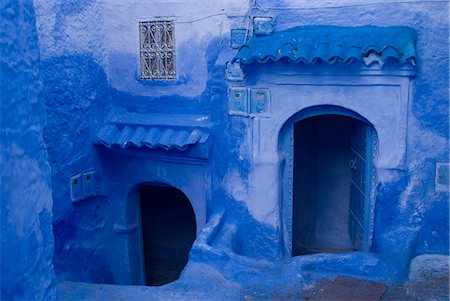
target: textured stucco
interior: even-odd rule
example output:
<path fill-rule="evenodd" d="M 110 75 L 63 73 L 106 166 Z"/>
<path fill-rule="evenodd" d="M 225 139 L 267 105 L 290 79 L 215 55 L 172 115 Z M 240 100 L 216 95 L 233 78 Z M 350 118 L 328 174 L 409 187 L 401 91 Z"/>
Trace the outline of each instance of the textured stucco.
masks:
<path fill-rule="evenodd" d="M 230 289 L 242 289 L 246 294 L 259 284 L 262 291 L 288 281 L 298 281 L 305 285 L 327 272 L 335 275 L 342 273 L 368 279 L 403 280 L 408 276 L 409 261 L 419 254 L 448 254 L 448 192 L 436 191 L 434 185 L 436 162 L 448 162 L 448 46 L 448 1 L 275 1 L 269 0 L 192 2 L 182 1 L 125 2 L 35 0 L 44 85 L 43 97 L 47 106 L 48 124 L 44 132 L 52 170 L 53 218 L 56 244 L 54 261 L 57 273 L 61 279 L 96 283 L 137 284 L 138 255 L 134 242 L 139 239 L 136 232 L 125 233 L 121 229 L 135 229 L 138 222 L 133 215 L 139 185 L 154 182 L 167 184 L 182 190 L 190 200 L 196 213 L 198 236 L 191 253 L 191 259 L 177 289 L 186 285 L 199 288 L 199 283 L 190 282 L 206 263 L 209 267 L 205 273 L 217 280 L 224 274 Z M 355 111 L 373 124 L 379 139 L 373 194 L 371 232 L 371 252 L 365 253 L 315 255 L 290 259 L 283 218 L 284 212 L 280 192 L 283 188 L 282 145 L 284 127 L 299 111 L 315 105 L 335 105 Z M 408 26 L 417 32 L 417 65 L 413 69 L 388 71 L 361 70 L 361 65 L 309 66 L 281 63 L 264 67 L 254 64 L 246 68 L 246 81 L 233 83 L 225 81 L 225 64 L 238 52 L 229 48 L 230 28 L 249 28 L 251 17 L 268 15 L 276 17 L 275 31 L 305 25 L 374 26 Z M 94 146 L 97 132 L 105 122 L 119 122 L 140 125 L 188 126 L 206 129 L 215 138 L 209 160 L 191 160 L 175 152 L 151 153 L 123 150 L 117 152 Z M 138 21 L 162 17 L 175 17 L 176 32 L 177 80 L 152 82 L 139 79 Z M 227 89 L 231 85 L 270 88 L 272 93 L 271 113 L 268 119 L 229 115 Z M 72 175 L 96 169 L 96 196 L 74 203 L 70 199 L 69 179 Z M 261 271 L 266 271 L 279 281 L 268 281 Z M 312 273 L 308 281 L 302 271 Z M 277 296 L 278 291 L 263 296 Z"/>
<path fill-rule="evenodd" d="M 40 74 L 39 52 L 34 10 L 32 1 L 2 1 L 0 8 L 1 25 L 0 30 L 1 100 L 1 147 L 0 151 L 1 193 L 1 294 L 3 300 L 53 300 L 55 296 L 55 278 L 52 261 L 54 242 L 52 227 L 52 203 L 50 170 L 47 153 L 42 135 L 46 120 L 46 112 L 41 94 L 43 86 Z"/>

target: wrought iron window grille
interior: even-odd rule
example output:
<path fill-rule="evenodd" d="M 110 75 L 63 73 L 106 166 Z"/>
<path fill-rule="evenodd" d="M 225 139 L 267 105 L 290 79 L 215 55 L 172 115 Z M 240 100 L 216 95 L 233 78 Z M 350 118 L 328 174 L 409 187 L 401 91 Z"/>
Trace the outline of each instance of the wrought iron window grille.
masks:
<path fill-rule="evenodd" d="M 139 22 L 140 42 L 140 78 L 146 80 L 171 80 L 176 79 L 175 42 L 175 24 L 174 20 L 156 20 L 154 21 L 149 21 Z"/>

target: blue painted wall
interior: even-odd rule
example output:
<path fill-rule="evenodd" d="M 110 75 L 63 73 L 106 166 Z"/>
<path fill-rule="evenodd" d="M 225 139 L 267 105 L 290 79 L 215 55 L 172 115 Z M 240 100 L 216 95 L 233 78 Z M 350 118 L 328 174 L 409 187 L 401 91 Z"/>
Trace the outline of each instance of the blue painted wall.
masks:
<path fill-rule="evenodd" d="M 52 204 L 51 175 L 47 152 L 43 138 L 43 131 L 46 124 L 46 111 L 42 95 L 43 84 L 41 78 L 38 39 L 35 23 L 35 15 L 32 1 L 3 1 L 0 5 L 1 24 L 0 28 L 1 108 L 1 146 L 0 151 L 1 203 L 1 295 L 3 300 L 55 300 L 55 275 L 53 269 L 53 259 L 54 239 L 52 229 Z"/>
<path fill-rule="evenodd" d="M 229 30 L 247 26 L 246 12 L 251 3 L 213 1 L 196 9 L 175 2 L 143 4 L 136 1 L 120 4 L 91 1 L 72 2 L 39 0 L 35 2 L 44 83 L 43 98 L 47 106 L 48 124 L 44 132 L 52 171 L 53 219 L 56 244 L 54 262 L 57 273 L 63 279 L 91 282 L 128 284 L 134 281 L 128 262 L 117 263 L 129 250 L 126 238 L 114 232 L 115 225 L 129 227 L 126 215 L 127 199 L 134 186 L 147 181 L 163 181 L 184 190 L 194 187 L 202 193 L 193 194 L 191 201 L 206 208 L 201 215 L 207 223 L 212 216 L 224 210 L 223 218 L 210 244 L 215 248 L 251 258 L 275 260 L 284 257 L 279 203 L 265 200 L 277 198 L 278 191 L 273 178 L 258 170 L 265 168 L 278 169 L 274 158 L 264 158 L 258 162 L 252 159 L 256 151 L 252 141 L 254 119 L 228 115 L 225 64 L 236 53 L 229 49 Z M 276 17 L 276 31 L 302 25 L 324 24 L 346 26 L 376 25 L 381 26 L 411 26 L 418 34 L 416 76 L 411 79 L 407 109 L 407 130 L 405 167 L 400 170 L 384 170 L 377 181 L 372 251 L 390 259 L 399 270 L 395 277 L 405 278 L 410 258 L 427 253 L 448 254 L 448 192 L 437 192 L 434 186 L 435 162 L 448 162 L 448 39 L 441 39 L 448 36 L 448 3 L 444 1 L 384 3 L 326 1 L 321 5 L 299 0 L 295 1 L 257 1 L 261 7 L 249 10 L 252 15 L 271 15 Z M 186 123 L 190 120 L 206 120 L 206 126 L 215 137 L 210 160 L 196 165 L 184 163 L 174 166 L 170 155 L 161 157 L 115 154 L 94 146 L 97 132 L 105 122 L 120 119 L 135 123 L 156 124 L 156 116 L 166 116 L 166 123 Z M 176 15 L 177 39 L 177 80 L 173 82 L 147 82 L 139 79 L 138 21 L 155 17 Z M 70 200 L 69 177 L 92 169 L 96 170 L 97 196 L 75 203 Z M 336 66 L 335 72 L 346 72 L 354 75 L 358 72 L 347 66 Z M 255 191 L 254 176 L 267 191 Z M 248 80 L 250 85 L 258 83 L 259 74 Z M 200 252 L 194 258 L 211 258 Z M 391 273 L 388 267 L 378 273 Z M 279 135 L 270 131 L 267 135 Z"/>
<path fill-rule="evenodd" d="M 104 275 L 104 282 L 111 283 L 108 272 L 103 269 L 105 254 L 101 252 L 101 248 L 96 248 L 77 237 L 90 236 L 97 243 L 95 232 L 101 225 L 108 211 L 103 207 L 108 204 L 102 201 L 102 197 L 94 197 L 84 206 L 80 204 L 71 204 L 69 180 L 73 175 L 90 170 L 94 167 L 94 163 L 97 159 L 93 144 L 89 143 L 96 134 L 97 129 L 101 125 L 110 104 L 110 92 L 105 73 L 93 59 L 90 55 L 71 55 L 54 57 L 42 61 L 42 76 L 44 83 L 43 98 L 48 109 L 48 122 L 44 132 L 44 138 L 47 145 L 52 171 L 52 183 L 54 198 L 60 201 L 53 206 L 54 219 L 53 220 L 55 236 L 61 238 L 55 240 L 55 254 L 54 263 L 56 272 L 59 273 L 64 265 L 64 270 L 70 269 L 77 273 L 79 279 L 83 281 L 95 281 L 97 272 Z M 78 238 L 68 243 L 74 236 Z M 79 269 L 80 265 L 84 268 Z"/>

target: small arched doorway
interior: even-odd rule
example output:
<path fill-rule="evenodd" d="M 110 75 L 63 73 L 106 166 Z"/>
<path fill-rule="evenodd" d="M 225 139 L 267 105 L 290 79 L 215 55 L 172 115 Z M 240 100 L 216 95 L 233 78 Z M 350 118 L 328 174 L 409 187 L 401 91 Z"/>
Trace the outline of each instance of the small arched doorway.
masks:
<path fill-rule="evenodd" d="M 194 211 L 189 200 L 184 193 L 173 187 L 162 185 L 144 185 L 139 189 L 140 201 L 140 210 L 142 241 L 143 257 L 145 265 L 145 284 L 152 286 L 162 285 L 178 279 L 188 260 L 190 249 L 196 237 L 196 221 Z"/>
<path fill-rule="evenodd" d="M 373 209 L 372 184 L 375 131 L 372 125 L 359 115 L 349 110 L 332 106 L 323 106 L 307 109 L 297 114 L 286 123 L 281 145 L 285 160 L 283 175 L 283 207 L 284 223 L 289 235 L 289 250 L 293 256 L 323 252 L 345 252 L 357 250 L 368 251 L 371 232 L 371 207 Z"/>

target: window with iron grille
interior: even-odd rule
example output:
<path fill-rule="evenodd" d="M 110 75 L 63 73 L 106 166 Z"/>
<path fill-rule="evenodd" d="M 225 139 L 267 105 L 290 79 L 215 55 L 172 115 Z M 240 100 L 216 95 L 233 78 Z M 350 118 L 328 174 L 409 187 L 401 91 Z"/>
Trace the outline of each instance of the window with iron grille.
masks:
<path fill-rule="evenodd" d="M 157 80 L 170 79 L 176 79 L 175 58 L 175 46 L 174 31 L 175 29 L 173 20 L 158 20 L 156 21 L 151 21 L 139 22 L 140 38 L 140 56 L 141 70 L 140 74 L 141 79 Z"/>

